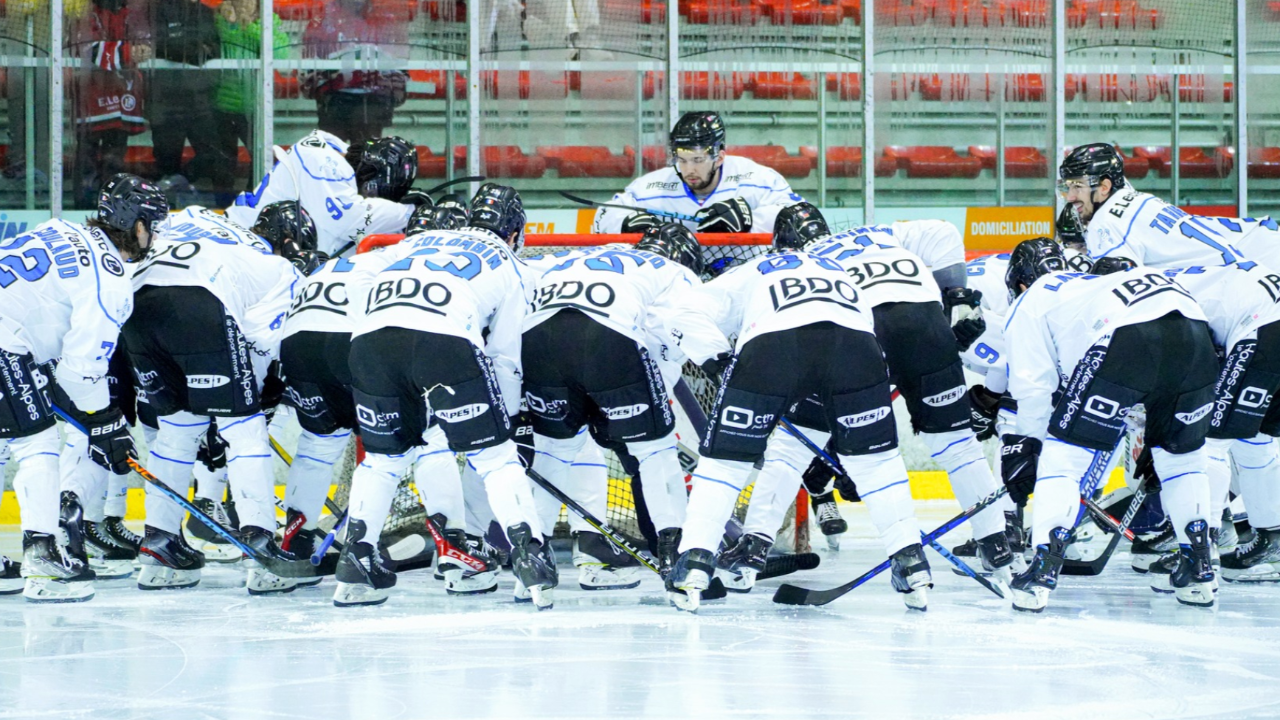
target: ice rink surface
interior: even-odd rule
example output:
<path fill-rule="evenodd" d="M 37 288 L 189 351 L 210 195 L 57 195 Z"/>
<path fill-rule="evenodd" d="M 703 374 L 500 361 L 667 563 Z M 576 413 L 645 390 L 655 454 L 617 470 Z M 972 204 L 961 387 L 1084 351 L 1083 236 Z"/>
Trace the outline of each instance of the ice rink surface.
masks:
<path fill-rule="evenodd" d="M 196 590 L 143 594 L 129 580 L 100 582 L 96 599 L 80 605 L 31 605 L 17 596 L 0 597 L 0 718 L 316 719 L 335 718 L 789 718 L 1010 718 L 1280 718 L 1280 585 L 1223 584 L 1217 610 L 1191 609 L 1152 592 L 1119 552 L 1099 578 L 1064 578 L 1044 615 L 1021 615 L 929 552 L 936 584 L 927 613 L 908 612 L 883 575 L 824 608 L 791 608 L 771 603 L 772 589 L 785 580 L 820 589 L 844 583 L 883 559 L 861 507 L 843 506 L 852 527 L 837 555 L 825 551 L 819 569 L 765 582 L 749 595 L 734 595 L 691 616 L 667 607 L 655 575 L 635 590 L 609 593 L 579 591 L 569 563 L 563 562 L 555 609 L 541 613 L 511 601 L 509 573 L 495 595 L 450 598 L 428 572 L 405 573 L 385 606 L 342 610 L 331 606 L 332 580 L 279 597 L 251 598 L 244 592 L 242 569 L 214 566 Z M 957 511 L 951 502 L 920 503 L 921 524 L 930 529 Z M 17 528 L 0 528 L 0 549 L 14 555 Z M 966 539 L 963 527 L 946 538 L 948 547 Z"/>

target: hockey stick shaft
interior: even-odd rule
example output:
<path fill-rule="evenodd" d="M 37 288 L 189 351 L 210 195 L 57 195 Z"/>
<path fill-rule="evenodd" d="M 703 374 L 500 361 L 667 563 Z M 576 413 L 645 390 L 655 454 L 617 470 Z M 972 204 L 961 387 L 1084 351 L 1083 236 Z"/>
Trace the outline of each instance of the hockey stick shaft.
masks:
<path fill-rule="evenodd" d="M 452 186 L 465 183 L 482 182 L 486 180 L 486 176 L 466 176 L 447 181 L 431 188 L 424 192 L 428 195 L 432 195 L 439 191 Z"/>
<path fill-rule="evenodd" d="M 292 467 L 293 463 L 293 458 L 281 444 L 273 437 L 269 435 L 269 441 L 273 450 L 282 462 L 288 467 Z M 329 510 L 334 516 L 338 516 L 342 514 L 342 509 L 337 506 L 332 499 L 326 496 L 324 502 L 325 508 Z"/>
<path fill-rule="evenodd" d="M 1100 522 L 1113 531 L 1121 534 L 1126 539 L 1133 541 L 1136 535 L 1119 521 L 1108 513 L 1092 499 L 1082 497 L 1081 502 L 1086 505 L 1091 514 Z"/>
<path fill-rule="evenodd" d="M 325 537 L 310 558 L 312 565 L 319 566 L 327 550 L 335 544 L 337 534 L 343 527 L 347 519 L 347 513 L 343 512 L 334 527 Z"/>
<path fill-rule="evenodd" d="M 779 587 L 773 599 L 775 603 L 795 605 L 824 605 L 848 593 L 890 567 L 890 561 L 887 559 L 878 565 L 846 584 L 829 590 L 813 590 L 785 584 Z M 994 503 L 1007 494 L 1007 488 L 1001 486 L 998 490 L 924 536 L 923 541 L 927 543 L 936 540 Z"/>
<path fill-rule="evenodd" d="M 660 574 L 659 568 L 636 548 L 620 533 L 604 522 L 600 520 L 536 471 L 529 467 L 524 470 L 534 482 L 558 501 L 563 504 L 611 541 L 622 550 L 636 559 L 647 568 L 656 574 Z"/>
<path fill-rule="evenodd" d="M 971 578 L 1002 599 L 1006 598 L 1004 594 L 995 584 L 972 569 L 969 565 L 955 556 L 936 540 L 929 540 L 928 545 L 965 575 Z M 922 540 L 924 536 L 922 532 Z"/>
<path fill-rule="evenodd" d="M 837 476 L 852 481 L 838 461 L 828 454 L 805 435 L 786 418 L 782 417 L 779 421 L 786 431 L 795 437 L 820 459 Z"/>
<path fill-rule="evenodd" d="M 576 203 L 591 207 L 605 207 L 643 212 L 659 217 L 685 221 L 697 222 L 695 216 L 672 212 L 611 203 L 602 203 L 583 198 L 564 191 L 559 191 L 562 196 Z"/>

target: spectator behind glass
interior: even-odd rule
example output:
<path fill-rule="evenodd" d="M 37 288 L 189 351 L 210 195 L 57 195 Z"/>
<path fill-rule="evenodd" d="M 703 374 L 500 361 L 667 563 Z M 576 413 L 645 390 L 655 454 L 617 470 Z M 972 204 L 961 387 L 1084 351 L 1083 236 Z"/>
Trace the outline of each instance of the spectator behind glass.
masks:
<path fill-rule="evenodd" d="M 402 19 L 381 13 L 366 0 L 326 0 L 323 15 L 313 19 L 303 37 L 306 57 L 344 60 L 344 69 L 316 71 L 303 76 L 302 88 L 306 96 L 317 100 L 318 128 L 331 133 L 353 145 L 383 136 L 385 127 L 391 124 L 394 108 L 404 103 L 407 75 L 400 71 L 345 69 L 373 59 L 403 60 L 408 58 L 407 34 Z"/>
<path fill-rule="evenodd" d="M 250 189 L 247 180 L 236 187 L 235 174 L 238 167 L 238 147 L 241 142 L 251 153 L 255 146 L 253 142 L 252 110 L 256 103 L 256 73 L 247 68 L 221 71 L 214 92 L 214 117 L 216 128 L 217 160 L 213 167 L 215 192 L 228 194 Z M 222 0 L 216 20 L 223 58 L 233 60 L 257 60 L 260 56 L 262 27 L 259 16 L 261 0 Z M 273 37 L 274 57 L 285 58 L 289 38 L 282 30 L 279 16 L 273 14 Z M 219 199 L 218 206 L 230 204 L 230 199 Z"/>
<path fill-rule="evenodd" d="M 151 59 L 150 30 L 142 0 L 93 0 L 92 6 L 80 18 L 69 18 L 69 51 L 82 59 L 73 88 L 76 132 L 75 167 L 72 180 L 77 208 L 86 209 L 96 207 L 96 191 L 106 179 L 124 170 L 125 154 L 129 137 L 146 131 L 143 113 L 144 91 L 141 73 L 136 68 L 137 64 Z"/>
<path fill-rule="evenodd" d="M 217 156 L 216 138 L 218 132 L 213 113 L 212 96 L 219 72 L 183 69 L 155 69 L 148 78 L 150 87 L 148 108 L 157 172 L 162 189 L 169 193 L 190 191 L 190 180 L 213 177 Z M 220 44 L 213 10 L 197 0 L 151 0 L 151 21 L 156 58 L 197 68 L 220 56 Z M 184 146 L 189 141 L 195 154 L 190 164 L 184 168 L 182 163 Z"/>

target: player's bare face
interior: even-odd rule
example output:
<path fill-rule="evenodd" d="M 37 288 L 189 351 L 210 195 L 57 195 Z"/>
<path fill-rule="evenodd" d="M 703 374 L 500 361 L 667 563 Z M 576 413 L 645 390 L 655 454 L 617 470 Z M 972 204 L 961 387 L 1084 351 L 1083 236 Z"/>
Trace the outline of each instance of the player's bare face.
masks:
<path fill-rule="evenodd" d="M 1101 185 L 1093 188 L 1085 178 L 1080 178 L 1064 181 L 1066 202 L 1074 205 L 1082 222 L 1088 224 L 1098 206 L 1104 201 L 1106 196 Z M 1109 180 L 1104 180 L 1104 182 L 1109 184 Z"/>
<path fill-rule="evenodd" d="M 703 150 L 697 149 L 678 149 L 675 154 L 674 164 L 677 171 L 690 190 L 697 194 L 706 193 L 713 189 L 718 181 L 718 172 L 723 162 L 722 156 L 710 154 Z"/>

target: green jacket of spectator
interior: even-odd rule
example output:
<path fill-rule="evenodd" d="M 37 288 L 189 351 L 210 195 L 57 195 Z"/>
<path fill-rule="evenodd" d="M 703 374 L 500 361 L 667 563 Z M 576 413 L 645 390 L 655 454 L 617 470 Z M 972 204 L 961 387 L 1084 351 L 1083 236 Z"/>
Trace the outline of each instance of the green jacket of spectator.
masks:
<path fill-rule="evenodd" d="M 224 113 L 245 114 L 256 105 L 257 85 L 255 81 L 256 72 L 248 69 L 222 71 L 214 95 L 214 105 L 217 110 Z M 262 26 L 260 19 L 248 24 L 232 24 L 220 15 L 216 19 L 218 33 L 221 40 L 223 58 L 236 60 L 247 59 L 258 59 L 260 55 Z M 280 17 L 273 15 L 274 58 L 283 59 L 287 56 L 288 37 L 281 29 Z"/>

